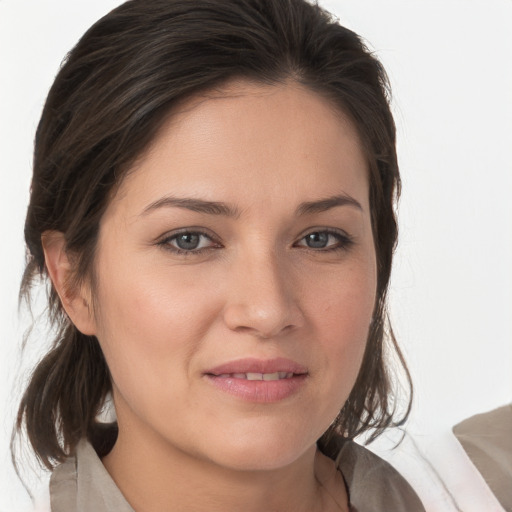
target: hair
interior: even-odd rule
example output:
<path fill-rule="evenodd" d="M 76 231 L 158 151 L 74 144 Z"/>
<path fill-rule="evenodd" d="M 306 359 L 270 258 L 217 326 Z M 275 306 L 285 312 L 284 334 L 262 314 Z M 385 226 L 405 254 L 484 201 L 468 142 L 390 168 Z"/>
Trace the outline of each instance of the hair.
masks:
<path fill-rule="evenodd" d="M 351 438 L 365 432 L 372 432 L 371 440 L 389 426 L 402 424 L 410 412 L 412 393 L 410 376 L 387 319 L 386 295 L 397 234 L 395 206 L 400 190 L 394 121 L 389 107 L 390 95 L 386 72 L 358 35 L 340 25 L 330 13 L 304 0 L 131 0 L 116 8 L 93 25 L 66 57 L 50 89 L 36 133 L 30 201 L 24 229 L 28 255 L 19 295 L 30 301 L 30 289 L 39 278 L 48 285 L 48 312 L 56 333 L 52 346 L 33 371 L 19 408 L 12 440 L 25 431 L 38 460 L 49 469 L 72 453 L 81 437 L 87 437 L 101 453 L 108 453 L 113 441 L 102 442 L 97 416 L 112 388 L 109 371 L 96 337 L 82 334 L 68 319 L 47 273 L 41 238 L 45 231 L 54 230 L 64 233 L 67 253 L 73 255 L 75 284 L 92 277 L 100 220 L 119 184 L 136 159 L 143 154 L 168 116 L 187 99 L 239 79 L 270 85 L 293 81 L 326 98 L 355 124 L 368 162 L 371 217 L 377 263 L 377 298 L 362 365 L 351 394 L 321 442 L 336 434 Z M 408 404 L 398 419 L 387 347 L 393 348 L 404 371 L 409 385 Z"/>

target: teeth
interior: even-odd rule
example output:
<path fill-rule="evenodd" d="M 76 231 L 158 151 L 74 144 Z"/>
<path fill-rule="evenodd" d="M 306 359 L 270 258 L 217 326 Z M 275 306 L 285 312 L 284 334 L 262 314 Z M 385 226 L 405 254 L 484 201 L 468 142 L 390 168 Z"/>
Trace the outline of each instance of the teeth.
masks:
<path fill-rule="evenodd" d="M 246 379 L 249 380 L 263 380 L 263 378 L 264 374 L 260 373 L 247 373 L 246 375 Z"/>
<path fill-rule="evenodd" d="M 258 373 L 252 373 L 242 373 L 224 374 L 218 375 L 218 377 L 225 378 L 229 378 L 244 379 L 254 381 L 272 381 L 289 378 L 293 377 L 293 372 Z"/>

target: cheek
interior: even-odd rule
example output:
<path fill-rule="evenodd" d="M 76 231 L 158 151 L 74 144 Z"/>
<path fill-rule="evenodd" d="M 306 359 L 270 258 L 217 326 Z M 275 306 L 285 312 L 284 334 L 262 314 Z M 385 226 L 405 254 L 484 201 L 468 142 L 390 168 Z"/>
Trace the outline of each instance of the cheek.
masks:
<path fill-rule="evenodd" d="M 115 384 L 123 394 L 139 394 L 141 389 L 167 389 L 173 375 L 173 385 L 182 386 L 179 377 L 199 347 L 210 322 L 218 310 L 218 299 L 212 287 L 208 288 L 201 286 L 197 277 L 181 272 L 179 276 L 176 268 L 163 269 L 157 266 L 144 266 L 117 261 L 116 265 L 104 266 L 99 273 L 97 296 L 101 308 L 97 324 L 97 334 Z"/>
<path fill-rule="evenodd" d="M 321 349 L 322 357 L 320 363 L 320 371 L 325 371 L 326 378 L 325 385 L 330 388 L 330 394 L 326 391 L 326 396 L 332 396 L 337 405 L 342 404 L 348 396 L 356 380 L 363 357 L 367 340 L 375 302 L 376 281 L 374 268 L 370 260 L 370 264 L 353 267 L 335 276 L 316 293 L 318 300 L 311 305 L 311 310 L 315 312 L 315 324 Z"/>
<path fill-rule="evenodd" d="M 160 344 L 167 345 L 170 337 L 178 339 L 177 332 L 185 332 L 198 326 L 197 321 L 199 317 L 207 318 L 215 308 L 215 293 L 202 284 L 202 280 L 192 273 L 182 272 L 179 268 L 160 264 L 152 265 L 139 257 L 132 260 L 117 261 L 109 266 L 107 260 L 100 272 L 98 291 L 98 302 L 101 306 L 99 322 L 99 329 L 104 331 L 104 337 L 110 339 L 122 337 L 143 343 L 145 347 L 157 349 Z M 155 336 L 159 332 L 161 336 Z"/>

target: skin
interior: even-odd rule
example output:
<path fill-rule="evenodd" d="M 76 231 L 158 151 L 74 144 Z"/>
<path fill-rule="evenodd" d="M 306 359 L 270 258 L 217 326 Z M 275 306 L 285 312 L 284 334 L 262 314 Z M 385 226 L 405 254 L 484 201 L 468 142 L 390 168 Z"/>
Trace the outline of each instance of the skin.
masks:
<path fill-rule="evenodd" d="M 284 511 L 349 510 L 342 478 L 330 460 L 317 452 L 315 443 L 337 415 L 352 389 L 361 363 L 375 301 L 376 266 L 369 207 L 367 165 L 354 125 L 325 99 L 293 82 L 274 86 L 236 82 L 213 94 L 189 100 L 178 113 L 174 113 L 125 179 L 102 219 L 96 257 L 94 289 L 66 290 L 66 276 L 71 268 L 60 234 L 50 233 L 43 239 L 48 269 L 70 318 L 82 332 L 97 335 L 111 372 L 119 430 L 118 442 L 103 463 L 136 512 L 157 511 Z M 221 391 L 204 377 L 207 369 L 246 356 L 264 360 L 283 356 L 307 368 L 307 375 L 298 391 L 275 403 L 255 403 Z M 164 202 L 169 196 L 226 203 L 236 215 L 204 213 Z M 176 230 L 203 231 L 198 249 L 176 254 Z M 335 196 L 350 198 L 342 204 L 298 214 L 299 205 Z M 310 246 L 310 233 L 324 233 L 327 228 L 335 234 L 323 235 L 324 247 Z"/>

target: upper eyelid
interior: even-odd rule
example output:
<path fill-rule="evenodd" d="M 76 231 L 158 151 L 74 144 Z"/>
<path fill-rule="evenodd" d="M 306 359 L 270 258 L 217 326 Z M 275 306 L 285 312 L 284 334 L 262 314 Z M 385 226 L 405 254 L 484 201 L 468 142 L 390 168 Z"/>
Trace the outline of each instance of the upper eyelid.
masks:
<path fill-rule="evenodd" d="M 334 235 L 338 235 L 345 238 L 352 240 L 353 236 L 346 232 L 346 231 L 339 228 L 325 227 L 315 227 L 307 230 L 300 235 L 296 240 L 301 240 L 310 234 L 315 233 L 326 233 Z"/>
<path fill-rule="evenodd" d="M 163 240 L 175 237 L 181 234 L 187 233 L 198 234 L 203 235 L 212 239 L 220 238 L 211 232 L 207 228 L 193 227 L 186 227 L 184 228 L 179 228 L 175 230 L 168 232 L 158 237 L 158 240 Z M 330 234 L 337 234 L 349 238 L 353 238 L 346 231 L 339 228 L 325 227 L 312 227 L 314 228 L 309 228 L 300 234 L 297 238 L 297 240 L 300 240 L 309 234 L 319 232 L 327 232 Z"/>
<path fill-rule="evenodd" d="M 342 230 L 329 229 L 320 229 L 309 231 L 305 234 L 300 237 L 295 243 L 302 241 L 306 237 L 311 234 L 316 233 L 326 233 L 335 237 L 339 237 L 338 241 L 346 246 L 351 245 L 355 242 L 354 237 Z M 305 247 L 311 249 L 311 248 Z"/>
<path fill-rule="evenodd" d="M 212 240 L 218 242 L 218 238 L 208 230 L 204 228 L 198 228 L 194 227 L 190 228 L 186 227 L 188 228 L 183 228 L 171 231 L 164 234 L 157 238 L 157 242 L 162 242 L 168 240 L 173 239 L 183 234 L 198 234 L 206 237 Z"/>
<path fill-rule="evenodd" d="M 222 246 L 222 244 L 217 236 L 212 234 L 206 228 L 192 227 L 185 227 L 165 234 L 158 238 L 157 243 L 161 245 L 169 242 L 182 234 L 197 234 L 205 237 L 218 246 Z M 345 231 L 338 228 L 326 227 L 313 227 L 303 232 L 293 243 L 294 246 L 301 241 L 307 236 L 313 233 L 323 233 L 325 232 L 334 236 L 337 235 L 342 238 L 344 238 L 347 244 L 354 242 L 354 237 L 350 235 Z M 214 248 L 215 247 L 206 247 L 204 248 L 189 251 L 181 250 L 192 253 Z M 174 248 L 178 250 L 182 249 Z"/>
<path fill-rule="evenodd" d="M 220 243 L 216 241 L 214 237 L 200 230 L 182 229 L 162 236 L 156 241 L 156 245 L 161 247 L 168 251 L 177 255 L 186 256 L 200 255 L 204 252 L 223 247 Z M 206 237 L 209 240 L 211 245 L 194 249 L 187 250 L 179 247 L 173 246 L 171 242 L 173 241 L 182 234 L 195 234 Z"/>

